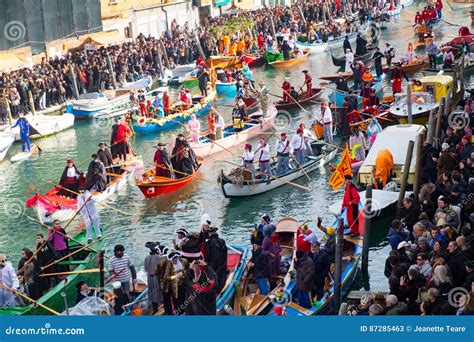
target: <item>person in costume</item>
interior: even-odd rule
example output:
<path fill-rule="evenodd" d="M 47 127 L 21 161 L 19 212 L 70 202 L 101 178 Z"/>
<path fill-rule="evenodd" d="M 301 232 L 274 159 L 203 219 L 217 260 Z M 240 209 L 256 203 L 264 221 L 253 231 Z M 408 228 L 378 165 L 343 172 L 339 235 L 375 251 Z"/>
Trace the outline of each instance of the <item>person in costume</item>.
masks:
<path fill-rule="evenodd" d="M 283 92 L 282 96 L 283 98 L 283 102 L 287 103 L 290 102 L 290 98 L 289 94 L 291 87 L 291 85 L 289 81 L 289 78 L 285 78 L 285 80 L 282 85 L 281 87 Z"/>
<path fill-rule="evenodd" d="M 186 150 L 189 154 L 188 158 L 191 158 L 192 166 L 196 168 L 198 164 L 196 157 L 188 142 L 185 138 L 183 134 L 178 134 L 177 139 L 176 137 L 174 148 L 173 148 L 171 161 L 174 168 L 178 170 L 182 159 L 184 150 Z"/>
<path fill-rule="evenodd" d="M 287 135 L 284 131 L 281 135 L 281 139 L 277 140 L 275 148 L 277 152 L 277 162 L 276 175 L 278 176 L 285 173 L 289 171 L 289 162 L 290 154 L 293 154 L 293 147 L 289 139 L 287 139 Z"/>
<path fill-rule="evenodd" d="M 259 88 L 257 92 L 260 103 L 260 108 L 261 106 L 263 117 L 267 116 L 268 106 L 268 93 L 269 93 L 268 89 L 265 85 L 264 81 L 260 80 L 258 84 L 259 84 Z"/>
<path fill-rule="evenodd" d="M 132 133 L 130 129 L 126 123 L 119 122 L 118 126 L 116 129 L 115 135 L 115 139 L 113 143 L 116 147 L 116 152 L 118 159 L 119 157 L 120 162 L 126 162 L 127 160 L 127 155 L 129 151 L 128 142 L 128 138 Z"/>
<path fill-rule="evenodd" d="M 191 116 L 191 120 L 188 122 L 187 127 L 189 131 L 192 138 L 192 141 L 195 143 L 199 143 L 200 131 L 201 127 L 200 123 L 195 114 L 192 114 Z"/>
<path fill-rule="evenodd" d="M 352 236 L 360 236 L 358 214 L 358 207 L 360 200 L 360 196 L 355 185 L 352 182 L 352 176 L 346 174 L 345 178 L 346 182 L 344 195 L 341 209 L 341 213 L 346 209 L 346 214 L 347 224 L 349 227 Z"/>
<path fill-rule="evenodd" d="M 145 258 L 144 263 L 144 269 L 147 274 L 148 296 L 149 301 L 152 303 L 152 314 L 156 314 L 160 305 L 161 305 L 163 299 L 163 295 L 161 291 L 159 279 L 156 272 L 160 264 L 166 261 L 166 255 L 169 251 L 168 247 L 163 246 L 158 242 L 146 242 L 145 247 L 150 249 L 149 255 Z"/>
<path fill-rule="evenodd" d="M 209 265 L 210 265 L 215 272 L 217 276 L 217 285 L 216 290 L 218 294 L 224 287 L 226 282 L 227 274 L 227 251 L 228 249 L 225 240 L 219 237 L 217 232 L 218 228 L 214 227 L 209 227 L 209 239 L 205 242 L 204 247 L 204 261 Z"/>
<path fill-rule="evenodd" d="M 394 67 L 391 74 L 392 91 L 393 95 L 402 92 L 402 78 L 404 77 L 408 83 L 409 80 L 407 76 L 401 67 L 399 63 L 397 63 Z"/>
<path fill-rule="evenodd" d="M 79 189 L 81 184 L 81 180 L 83 179 L 83 172 L 78 169 L 75 164 L 75 160 L 67 160 L 66 165 L 61 176 L 59 183 L 61 187 L 58 192 L 58 195 L 68 197 L 75 199 L 77 197 L 77 193 Z"/>
<path fill-rule="evenodd" d="M 167 256 L 167 260 L 159 265 L 157 268 L 157 275 L 159 279 L 161 290 L 163 294 L 163 302 L 165 315 L 183 315 L 185 308 L 184 303 L 186 299 L 186 294 L 187 290 L 185 282 L 189 268 L 189 263 L 186 259 L 182 258 L 180 253 L 176 251 L 172 251 Z"/>
<path fill-rule="evenodd" d="M 98 212 L 96 204 L 97 200 L 92 196 L 91 192 L 87 191 L 82 191 L 78 197 L 78 208 L 82 208 L 80 214 L 83 219 L 85 224 L 88 243 L 92 243 L 92 229 L 95 229 L 95 234 L 98 239 L 102 238 L 100 227 L 100 221 Z"/>
<path fill-rule="evenodd" d="M 112 157 L 111 153 L 107 150 L 107 144 L 105 143 L 99 143 L 98 147 L 99 147 L 97 154 L 99 156 L 99 160 L 101 161 L 105 168 L 108 172 L 112 172 L 111 168 L 113 163 Z M 107 176 L 107 181 L 109 182 L 111 181 L 113 177 L 111 176 Z"/>
<path fill-rule="evenodd" d="M 309 73 L 308 70 L 303 70 L 302 72 L 304 73 L 305 81 L 304 80 L 306 87 L 307 93 L 307 97 L 310 97 L 312 94 L 312 77 Z"/>
<path fill-rule="evenodd" d="M 186 315 L 216 315 L 216 299 L 220 292 L 218 277 L 212 266 L 201 260 L 196 260 L 191 263 L 189 271 L 187 275 L 186 283 L 187 287 L 188 298 L 193 298 L 193 300 L 188 303 L 185 310 Z"/>
<path fill-rule="evenodd" d="M 22 143 L 22 151 L 25 152 L 30 152 L 31 150 L 30 135 L 30 126 L 28 122 L 24 117 L 23 114 L 20 113 L 18 118 L 16 122 L 13 126 L 11 126 L 12 129 L 18 126 L 19 126 L 21 143 Z"/>
<path fill-rule="evenodd" d="M 155 175 L 160 177 L 175 178 L 174 172 L 173 171 L 173 167 L 168 154 L 166 150 L 166 144 L 160 142 L 157 146 L 158 150 L 155 153 L 154 158 L 154 162 L 156 166 Z"/>
<path fill-rule="evenodd" d="M 117 131 L 120 125 L 120 117 L 117 117 L 113 120 L 115 121 L 114 125 L 112 125 L 111 139 L 110 144 L 110 150 L 112 157 L 112 158 L 116 158 L 118 154 L 117 151 L 118 151 L 118 147 L 115 143 L 117 135 Z"/>
<path fill-rule="evenodd" d="M 106 171 L 105 167 L 100 160 L 98 154 L 94 154 L 91 156 L 92 160 L 89 165 L 85 181 L 84 190 L 88 190 L 91 192 L 102 192 L 106 190 L 107 186 L 107 180 Z"/>

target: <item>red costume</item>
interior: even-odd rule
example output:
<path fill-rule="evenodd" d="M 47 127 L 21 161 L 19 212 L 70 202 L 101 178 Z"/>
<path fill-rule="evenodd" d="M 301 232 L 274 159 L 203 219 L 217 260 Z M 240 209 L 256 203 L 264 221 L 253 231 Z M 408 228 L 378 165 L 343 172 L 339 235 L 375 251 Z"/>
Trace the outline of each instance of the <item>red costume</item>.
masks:
<path fill-rule="evenodd" d="M 163 107 L 165 115 L 169 115 L 170 111 L 170 97 L 168 93 L 166 91 L 163 95 L 162 104 L 163 102 Z"/>
<path fill-rule="evenodd" d="M 122 123 L 118 126 L 115 138 L 114 144 L 119 143 L 125 143 L 127 142 L 127 138 L 131 133 L 130 129 L 129 129 L 128 125 Z"/>
<path fill-rule="evenodd" d="M 310 97 L 312 94 L 312 78 L 310 74 L 309 73 L 305 73 L 305 82 L 307 90 L 307 97 Z"/>
<path fill-rule="evenodd" d="M 399 67 L 395 67 L 392 71 L 391 77 L 392 83 L 392 90 L 393 94 L 402 92 L 402 77 L 403 77 L 407 78 L 403 70 Z"/>
<path fill-rule="evenodd" d="M 347 118 L 350 124 L 355 123 L 353 122 L 358 122 L 362 121 L 362 117 L 360 113 L 360 112 L 354 110 L 348 114 L 347 113 Z"/>
<path fill-rule="evenodd" d="M 360 200 L 360 196 L 356 188 L 352 182 L 349 182 L 346 186 L 341 210 L 346 209 L 346 213 L 347 223 L 350 229 L 350 232 L 354 234 L 360 234 L 359 230 L 358 213 L 358 205 Z"/>
<path fill-rule="evenodd" d="M 415 17 L 415 24 L 421 24 L 423 20 L 421 15 L 419 14 L 418 13 Z"/>
<path fill-rule="evenodd" d="M 264 46 L 265 44 L 265 40 L 266 40 L 264 36 L 262 35 L 264 34 L 259 34 L 258 39 L 258 46 L 260 51 Z"/>
<path fill-rule="evenodd" d="M 283 101 L 286 102 L 290 102 L 290 98 L 289 94 L 291 87 L 291 86 L 290 82 L 286 81 L 282 83 L 283 95 Z"/>
<path fill-rule="evenodd" d="M 311 252 L 311 244 L 308 242 L 304 240 L 305 236 L 310 234 L 313 232 L 310 230 L 308 230 L 305 232 L 298 231 L 297 242 L 297 251 L 302 251 L 306 253 L 306 254 L 310 252 Z"/>
<path fill-rule="evenodd" d="M 158 149 L 155 153 L 154 157 L 154 161 L 156 165 L 156 173 L 155 171 L 156 176 L 166 177 L 169 178 L 169 169 L 168 169 L 162 166 L 166 166 L 167 162 L 162 156 L 162 151 Z"/>
<path fill-rule="evenodd" d="M 189 100 L 186 93 L 185 92 L 181 92 L 180 95 L 180 100 L 183 104 L 183 109 L 188 109 L 190 105 Z"/>

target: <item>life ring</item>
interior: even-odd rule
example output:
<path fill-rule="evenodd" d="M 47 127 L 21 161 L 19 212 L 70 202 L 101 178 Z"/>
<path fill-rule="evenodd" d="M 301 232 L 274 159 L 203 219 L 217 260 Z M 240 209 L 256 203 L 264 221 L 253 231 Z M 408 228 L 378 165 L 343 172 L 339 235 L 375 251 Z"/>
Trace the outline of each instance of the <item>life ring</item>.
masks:
<path fill-rule="evenodd" d="M 154 194 L 155 192 L 155 188 L 154 187 L 150 187 L 147 191 L 147 194 Z"/>

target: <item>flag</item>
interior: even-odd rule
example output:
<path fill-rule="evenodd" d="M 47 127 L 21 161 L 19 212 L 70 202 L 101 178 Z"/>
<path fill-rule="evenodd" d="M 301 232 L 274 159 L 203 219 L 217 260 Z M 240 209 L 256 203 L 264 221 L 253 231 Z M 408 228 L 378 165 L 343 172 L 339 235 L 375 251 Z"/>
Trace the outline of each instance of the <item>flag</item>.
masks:
<path fill-rule="evenodd" d="M 345 180 L 344 176 L 348 175 L 352 175 L 351 158 L 348 146 L 347 144 L 344 152 L 333 174 L 330 178 L 328 182 L 332 186 L 334 191 L 338 189 L 344 185 Z"/>

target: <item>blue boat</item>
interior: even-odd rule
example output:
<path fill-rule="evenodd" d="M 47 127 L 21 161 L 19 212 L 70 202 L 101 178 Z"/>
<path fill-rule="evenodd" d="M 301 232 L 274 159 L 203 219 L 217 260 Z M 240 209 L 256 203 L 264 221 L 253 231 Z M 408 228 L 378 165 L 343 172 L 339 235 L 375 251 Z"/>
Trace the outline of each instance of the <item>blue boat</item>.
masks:
<path fill-rule="evenodd" d="M 195 101 L 190 108 L 184 111 L 163 117 L 151 118 L 147 118 L 140 116 L 132 116 L 133 131 L 137 134 L 141 134 L 143 135 L 155 133 L 173 128 L 190 120 L 192 113 L 197 116 L 201 116 L 208 113 L 211 106 L 211 102 L 216 99 L 216 91 L 210 91 L 206 97 Z"/>
<path fill-rule="evenodd" d="M 330 101 L 335 103 L 336 107 L 343 107 L 344 105 L 344 98 L 349 95 L 347 92 L 342 91 L 335 89 L 333 89 L 332 93 L 328 96 Z M 376 83 L 372 86 L 372 90 L 376 93 L 380 93 L 382 90 L 385 74 L 382 75 L 382 76 L 378 78 L 374 78 L 375 82 Z M 359 104 L 359 108 L 361 108 L 362 102 L 362 97 L 359 95 L 357 95 L 357 99 Z"/>
<path fill-rule="evenodd" d="M 219 95 L 227 96 L 232 97 L 237 93 L 236 81 L 225 83 L 218 81 L 216 83 L 216 90 Z"/>
<path fill-rule="evenodd" d="M 247 261 L 250 251 L 249 246 L 243 245 L 228 245 L 228 253 L 227 268 L 228 272 L 227 281 L 216 300 L 216 310 L 218 314 L 222 313 L 226 305 L 230 304 L 235 294 L 236 288 L 240 282 L 244 274 Z M 144 291 L 129 304 L 128 303 L 122 315 L 123 316 L 128 316 L 134 308 L 143 303 L 144 306 L 149 306 L 150 304 L 147 299 L 148 293 L 148 287 Z"/>

